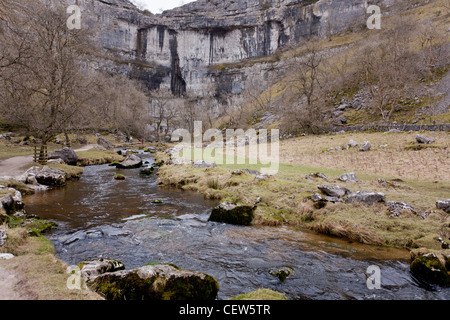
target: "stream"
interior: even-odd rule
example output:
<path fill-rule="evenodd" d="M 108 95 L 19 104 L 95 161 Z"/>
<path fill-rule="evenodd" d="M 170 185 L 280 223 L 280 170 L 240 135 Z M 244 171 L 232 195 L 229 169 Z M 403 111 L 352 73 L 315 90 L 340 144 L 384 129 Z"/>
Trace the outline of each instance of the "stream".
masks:
<path fill-rule="evenodd" d="M 218 299 L 225 299 L 263 287 L 285 293 L 289 299 L 317 299 L 336 300 L 359 299 L 401 300 L 424 299 L 450 299 L 450 290 L 438 287 L 431 290 L 422 287 L 410 274 L 408 261 L 409 255 L 406 250 L 363 245 L 288 227 L 245 227 L 207 221 L 211 210 L 219 202 L 205 199 L 199 193 L 158 186 L 156 175 L 145 176 L 139 173 L 140 169 L 119 169 L 105 165 L 87 166 L 80 180 L 68 182 L 66 186 L 49 191 L 36 193 L 25 197 L 27 212 L 56 222 L 59 226 L 45 236 L 55 245 L 56 256 L 68 264 L 73 265 L 85 260 L 104 258 L 118 259 L 124 263 L 127 269 L 139 267 L 149 262 L 172 263 L 183 269 L 193 270 L 210 274 L 216 278 L 220 286 Z M 381 273 L 381 289 L 369 289 L 367 285 L 367 268 L 372 265 L 379 266 Z M 268 272 L 287 267 L 294 271 L 283 282 Z M 151 155 L 141 154 L 147 166 L 153 163 Z M 118 172 L 123 173 L 127 180 L 116 180 L 112 177 Z"/>

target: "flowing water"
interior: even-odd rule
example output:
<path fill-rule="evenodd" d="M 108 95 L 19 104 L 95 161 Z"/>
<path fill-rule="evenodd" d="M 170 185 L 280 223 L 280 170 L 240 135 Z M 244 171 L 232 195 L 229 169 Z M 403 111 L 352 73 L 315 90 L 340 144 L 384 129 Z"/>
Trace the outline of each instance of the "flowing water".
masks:
<path fill-rule="evenodd" d="M 81 179 L 51 191 L 37 193 L 25 198 L 27 212 L 58 222 L 58 227 L 47 236 L 55 246 L 57 256 L 71 266 L 82 261 L 101 257 L 121 260 L 128 269 L 139 267 L 149 262 L 173 263 L 181 268 L 208 273 L 218 280 L 220 287 L 218 298 L 224 299 L 263 287 L 286 293 L 290 299 L 450 299 L 450 290 L 442 288 L 425 289 L 410 275 L 407 251 L 357 244 L 287 227 L 243 227 L 207 221 L 212 207 L 218 202 L 206 200 L 198 193 L 157 186 L 156 175 L 144 176 L 139 174 L 140 169 L 119 170 L 107 165 L 86 167 Z M 369 289 L 367 285 L 367 267 L 377 265 L 381 271 L 381 289 Z M 289 267 L 294 272 L 282 282 L 268 271 Z M 127 176 L 126 180 L 113 180 L 113 174 L 119 171 Z M 142 155 L 150 165 L 154 160 L 148 155 Z"/>

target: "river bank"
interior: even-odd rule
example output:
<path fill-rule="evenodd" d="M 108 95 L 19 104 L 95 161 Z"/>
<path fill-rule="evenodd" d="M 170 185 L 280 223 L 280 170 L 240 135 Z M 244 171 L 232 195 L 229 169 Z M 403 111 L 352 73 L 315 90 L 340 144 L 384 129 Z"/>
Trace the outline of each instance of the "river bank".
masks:
<path fill-rule="evenodd" d="M 174 161 L 173 151 L 156 154 L 156 161 L 164 161 L 164 165 L 157 171 L 160 185 L 201 192 L 205 197 L 235 204 L 256 206 L 252 225 L 293 226 L 370 245 L 404 248 L 410 251 L 412 259 L 430 253 L 438 257 L 443 266 L 449 267 L 450 215 L 436 206 L 438 201 L 448 199 L 450 194 L 450 167 L 448 161 L 450 141 L 448 133 L 427 132 L 436 142 L 432 147 L 410 148 L 415 145 L 421 146 L 415 140 L 417 132 L 396 132 L 392 133 L 342 133 L 335 135 L 308 136 L 280 141 L 280 160 L 278 173 L 272 176 L 257 172 L 262 165 L 243 164 L 208 165 L 211 159 L 202 158 L 205 149 L 189 149 Z M 349 147 L 349 143 L 371 140 L 372 150 L 365 152 Z M 380 196 L 379 200 L 366 202 L 360 195 Z M 342 197 L 332 194 L 334 185 L 344 192 Z M 238 154 L 247 154 L 244 146 L 233 150 Z M 355 201 L 349 201 L 350 194 L 354 196 Z M 200 165 L 201 160 L 206 160 L 206 164 Z"/>

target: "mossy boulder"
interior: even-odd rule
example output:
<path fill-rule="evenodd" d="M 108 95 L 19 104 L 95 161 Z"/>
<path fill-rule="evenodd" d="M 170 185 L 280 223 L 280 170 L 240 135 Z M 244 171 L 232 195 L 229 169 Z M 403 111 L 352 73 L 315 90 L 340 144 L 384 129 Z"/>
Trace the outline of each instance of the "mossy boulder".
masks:
<path fill-rule="evenodd" d="M 445 251 L 448 253 L 422 252 L 418 252 L 412 253 L 412 261 L 410 265 L 410 270 L 413 275 L 418 279 L 426 283 L 434 284 L 445 287 L 450 287 L 450 252 Z"/>
<path fill-rule="evenodd" d="M 108 300 L 215 300 L 219 289 L 218 281 L 212 276 L 199 272 L 183 270 L 173 265 L 159 264 L 161 265 L 147 265 L 139 268 L 106 273 L 95 278 L 87 283 L 92 289 L 103 296 Z"/>
<path fill-rule="evenodd" d="M 114 179 L 117 180 L 125 180 L 126 178 L 126 176 L 122 174 L 118 173 L 117 172 L 114 176 Z"/>
<path fill-rule="evenodd" d="M 257 206 L 241 205 L 234 204 L 227 202 L 223 202 L 213 209 L 209 218 L 209 221 L 221 222 L 238 225 L 251 225 L 254 217 L 254 212 Z"/>

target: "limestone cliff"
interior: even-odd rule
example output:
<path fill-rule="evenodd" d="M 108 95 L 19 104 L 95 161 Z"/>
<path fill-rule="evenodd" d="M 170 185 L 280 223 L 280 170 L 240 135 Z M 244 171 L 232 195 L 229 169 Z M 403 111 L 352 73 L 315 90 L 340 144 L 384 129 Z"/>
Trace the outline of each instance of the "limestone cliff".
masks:
<path fill-rule="evenodd" d="M 242 70 L 223 70 L 213 67 L 221 64 L 238 62 L 270 55 L 290 43 L 300 43 L 309 36 L 333 34 L 353 25 L 365 23 L 367 2 L 359 0 L 221 0 L 200 0 L 157 15 L 146 14 L 126 0 L 78 0 L 83 13 L 83 22 L 97 33 L 97 39 L 104 51 L 98 67 L 128 74 L 142 81 L 150 88 L 166 87 L 171 89 L 173 95 L 182 95 L 188 90 L 201 95 L 210 82 L 220 82 L 220 91 L 228 93 L 240 93 L 245 85 L 246 72 Z"/>

